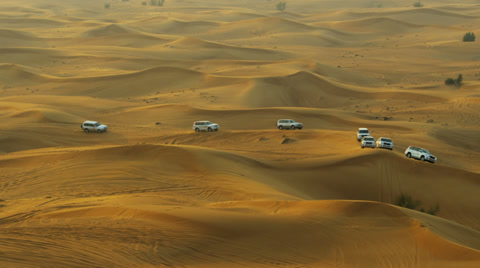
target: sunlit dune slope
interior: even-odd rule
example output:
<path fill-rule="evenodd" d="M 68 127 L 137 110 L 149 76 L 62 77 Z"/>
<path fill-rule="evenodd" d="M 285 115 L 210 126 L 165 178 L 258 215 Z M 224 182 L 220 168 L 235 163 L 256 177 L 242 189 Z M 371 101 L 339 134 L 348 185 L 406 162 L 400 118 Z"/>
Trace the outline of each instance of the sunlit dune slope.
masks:
<path fill-rule="evenodd" d="M 0 0 L 0 236 L 0 267 L 427 267 L 480 267 L 480 69 L 478 52 L 479 4 L 469 0 L 440 0 L 423 2 L 346 0 L 301 0 L 286 3 L 284 11 L 278 1 L 171 0 L 161 1 L 33 0 L 26 2 Z M 394 142 L 394 149 L 363 148 L 354 133 L 361 127 L 369 128 L 372 138 L 388 137 Z M 437 157 L 436 164 L 406 157 L 404 151 L 409 145 L 424 148 Z M 219 124 L 218 131 L 195 132 L 193 123 L 202 120 Z M 108 125 L 108 130 L 102 133 L 81 129 L 85 119 Z M 304 125 L 300 126 L 277 128 L 278 119 L 292 119 Z"/>

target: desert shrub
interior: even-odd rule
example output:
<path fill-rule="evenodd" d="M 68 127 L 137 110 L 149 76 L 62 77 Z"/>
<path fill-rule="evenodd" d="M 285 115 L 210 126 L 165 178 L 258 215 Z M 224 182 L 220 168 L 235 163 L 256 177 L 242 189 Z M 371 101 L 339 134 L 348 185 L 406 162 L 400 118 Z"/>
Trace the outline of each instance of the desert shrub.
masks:
<path fill-rule="evenodd" d="M 416 2 L 412 5 L 415 7 L 423 7 L 424 5 L 420 2 Z"/>
<path fill-rule="evenodd" d="M 454 85 L 455 83 L 455 79 L 451 78 L 447 78 L 445 81 L 445 85 Z"/>
<path fill-rule="evenodd" d="M 397 199 L 395 202 L 395 205 L 407 208 L 414 210 L 418 208 L 421 204 L 421 200 L 414 200 L 411 196 L 407 194 L 401 193 L 401 194 Z M 422 207 L 418 209 L 420 212 L 427 213 L 432 215 L 436 215 L 440 210 L 440 207 L 438 202 L 437 202 L 435 207 L 429 208 L 431 209 L 426 210 Z"/>
<path fill-rule="evenodd" d="M 159 6 L 163 6 L 164 5 L 164 1 L 166 0 L 158 0 L 157 5 Z"/>
<path fill-rule="evenodd" d="M 280 2 L 276 5 L 276 9 L 280 11 L 282 11 L 286 9 L 286 3 L 284 2 Z"/>
<path fill-rule="evenodd" d="M 104 8 L 109 9 L 110 8 L 110 4 L 106 4 L 105 3 Z"/>
<path fill-rule="evenodd" d="M 157 4 L 157 0 L 150 0 L 150 5 L 152 6 L 156 6 Z"/>
<path fill-rule="evenodd" d="M 436 215 L 440 210 L 439 204 L 437 202 L 435 208 L 430 208 L 428 211 L 428 213 L 432 215 Z"/>
<path fill-rule="evenodd" d="M 122 2 L 128 2 L 130 0 L 122 0 Z"/>
<path fill-rule="evenodd" d="M 459 74 L 457 78 L 458 79 L 448 78 L 444 81 L 445 85 L 454 86 L 460 87 L 462 84 L 463 78 L 462 74 Z"/>
<path fill-rule="evenodd" d="M 472 32 L 468 32 L 464 35 L 463 40 L 465 42 L 471 42 L 475 41 L 475 34 Z"/>
<path fill-rule="evenodd" d="M 142 5 L 146 6 L 147 5 L 147 1 L 142 1 Z"/>
<path fill-rule="evenodd" d="M 462 74 L 459 74 L 455 82 L 456 82 L 457 85 L 460 86 L 463 80 L 463 78 Z"/>
<path fill-rule="evenodd" d="M 422 204 L 421 203 L 419 200 L 413 200 L 413 199 L 410 195 L 404 194 L 402 193 L 397 199 L 395 203 L 395 205 L 411 209 L 415 209 Z"/>

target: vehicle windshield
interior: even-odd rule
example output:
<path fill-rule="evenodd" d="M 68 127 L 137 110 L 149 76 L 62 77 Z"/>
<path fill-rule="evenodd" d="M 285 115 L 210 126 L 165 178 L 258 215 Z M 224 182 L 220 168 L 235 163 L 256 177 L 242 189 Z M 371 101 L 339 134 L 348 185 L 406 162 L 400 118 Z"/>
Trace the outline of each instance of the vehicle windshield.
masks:
<path fill-rule="evenodd" d="M 369 133 L 369 131 L 367 130 L 359 130 L 359 133 Z"/>
<path fill-rule="evenodd" d="M 100 126 L 101 125 L 98 121 L 97 123 L 96 121 L 95 126 Z"/>
<path fill-rule="evenodd" d="M 364 140 L 369 141 L 373 141 L 374 139 L 370 137 L 365 137 Z"/>
<path fill-rule="evenodd" d="M 385 139 L 381 139 L 386 142 L 391 142 L 391 140 L 387 138 L 383 138 Z"/>
<path fill-rule="evenodd" d="M 290 120 L 290 123 L 296 123 L 296 121 L 294 120 Z"/>
<path fill-rule="evenodd" d="M 424 149 L 420 150 L 425 153 L 430 154 L 430 152 L 428 150 Z"/>

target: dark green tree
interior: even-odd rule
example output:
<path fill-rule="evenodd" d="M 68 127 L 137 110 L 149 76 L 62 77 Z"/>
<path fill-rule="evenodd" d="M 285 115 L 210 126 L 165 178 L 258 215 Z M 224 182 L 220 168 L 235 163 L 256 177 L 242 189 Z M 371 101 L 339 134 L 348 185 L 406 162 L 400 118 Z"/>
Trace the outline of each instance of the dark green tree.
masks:
<path fill-rule="evenodd" d="M 276 9 L 280 11 L 282 11 L 286 9 L 286 3 L 284 2 L 280 2 L 276 5 Z"/>
<path fill-rule="evenodd" d="M 447 78 L 444 83 L 446 84 L 444 85 L 454 85 L 456 83 L 455 79 L 451 78 Z"/>
<path fill-rule="evenodd" d="M 423 7 L 424 5 L 420 2 L 416 2 L 412 5 L 415 7 Z"/>
<path fill-rule="evenodd" d="M 457 86 L 460 86 L 463 80 L 463 78 L 462 74 L 459 74 L 458 77 L 455 82 Z"/>
<path fill-rule="evenodd" d="M 463 40 L 465 42 L 471 42 L 475 41 L 475 34 L 472 32 L 468 32 L 464 35 Z"/>

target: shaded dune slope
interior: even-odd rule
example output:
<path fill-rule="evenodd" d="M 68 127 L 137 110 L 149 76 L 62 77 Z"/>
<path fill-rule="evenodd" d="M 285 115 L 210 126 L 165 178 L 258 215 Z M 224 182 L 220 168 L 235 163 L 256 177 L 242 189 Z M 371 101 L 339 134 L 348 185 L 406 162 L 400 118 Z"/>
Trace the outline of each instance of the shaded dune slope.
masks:
<path fill-rule="evenodd" d="M 48 262 L 61 266 L 81 267 L 86 265 L 126 267 L 147 263 L 153 266 L 218 267 L 243 267 L 251 265 L 258 267 L 269 267 L 277 265 L 292 267 L 298 264 L 320 266 L 354 265 L 360 261 L 369 265 L 377 265 L 379 260 L 388 265 L 403 263 L 410 266 L 420 263 L 431 265 L 454 265 L 458 267 L 474 267 L 479 261 L 479 251 L 445 239 L 451 231 L 463 232 L 464 236 L 477 234 L 463 227 L 445 228 L 435 233 L 424 227 L 413 217 L 392 206 L 371 202 L 353 201 L 275 202 L 270 201 L 214 203 L 209 209 L 182 207 L 175 208 L 150 206 L 146 209 L 136 205 L 135 199 L 129 199 L 130 203 L 115 207 L 109 201 L 102 201 L 82 207 L 55 205 L 55 200 L 49 205 L 43 205 L 46 211 L 35 211 L 6 218 L 0 226 L 10 225 L 10 230 L 26 232 L 44 231 L 39 235 L 21 240 L 17 239 L 11 234 L 5 234 L 1 247 L 14 255 L 27 248 L 42 243 L 30 258 L 21 262 L 26 265 L 45 263 L 45 248 L 55 245 L 57 257 Z M 83 254 L 75 254 L 83 228 L 89 228 L 91 236 L 90 240 L 82 242 Z M 421 220 L 430 227 L 438 225 L 436 217 Z M 132 237 L 140 237 L 135 247 L 128 246 Z M 291 245 L 286 248 L 278 243 L 279 236 Z M 145 226 L 142 231 L 126 228 L 127 224 L 134 227 Z M 29 226 L 17 225 L 24 220 L 28 220 Z M 5 257 L 4 262 L 15 260 Z M 51 212 L 47 211 L 49 206 L 55 209 Z M 174 239 L 175 244 L 168 243 Z"/>
<path fill-rule="evenodd" d="M 93 29 L 87 31 L 81 34 L 80 37 L 98 37 L 114 35 L 121 34 L 137 33 L 138 34 L 140 32 L 130 29 L 123 25 L 114 24 L 110 24 L 110 25 L 103 26 Z"/>
<path fill-rule="evenodd" d="M 348 89 L 349 85 L 343 85 L 340 83 L 327 80 L 326 78 L 306 71 L 300 71 L 292 75 L 277 77 L 257 78 L 252 80 L 253 82 L 244 90 L 245 104 L 251 107 L 278 107 L 282 106 L 297 107 L 337 107 L 345 105 L 354 99 L 382 99 L 393 98 L 401 100 L 416 100 L 420 99 L 431 102 L 439 102 L 443 100 L 442 98 L 414 93 L 404 92 L 388 92 L 374 93 Z"/>
<path fill-rule="evenodd" d="M 422 26 L 411 23 L 401 21 L 389 18 L 380 18 L 372 18 L 356 20 L 338 22 L 334 24 L 335 28 L 352 30 L 356 31 L 365 32 L 383 32 L 387 33 L 396 32 L 408 32 L 416 29 Z"/>
<path fill-rule="evenodd" d="M 144 20 L 129 24 L 133 27 L 141 30 L 146 32 L 158 34 L 169 34 L 178 35 L 183 34 L 187 35 L 191 34 L 194 35 L 218 27 L 219 23 L 215 22 L 205 21 L 184 21 L 176 19 L 169 18 L 162 16 L 160 16 Z"/>
<path fill-rule="evenodd" d="M 476 206 L 480 199 L 469 204 L 462 203 L 462 196 L 466 195 L 473 196 L 480 186 L 480 178 L 478 174 L 447 167 L 430 165 L 382 151 L 375 151 L 366 155 L 341 155 L 332 160 L 318 159 L 304 160 L 276 163 L 247 157 L 224 151 L 184 145 L 176 146 L 168 145 L 140 144 L 138 145 L 118 146 L 94 149 L 86 149 L 74 152 L 58 152 L 41 156 L 32 156 L 0 159 L 0 166 L 6 168 L 10 166 L 13 177 L 21 178 L 14 188 L 7 185 L 0 188 L 6 198 L 25 196 L 36 197 L 53 194 L 57 191 L 64 193 L 71 191 L 90 192 L 95 195 L 108 195 L 124 187 L 122 181 L 128 184 L 135 182 L 135 190 L 161 191 L 165 183 L 169 185 L 173 184 L 190 192 L 194 196 L 212 187 L 217 190 L 206 199 L 213 200 L 252 197 L 242 191 L 234 193 L 226 187 L 220 187 L 234 178 L 244 185 L 250 191 L 254 191 L 258 196 L 271 194 L 286 197 L 318 200 L 329 199 L 370 200 L 392 203 L 403 193 L 408 194 L 421 201 L 424 208 L 433 207 L 437 202 L 441 207 L 440 215 L 476 229 L 480 229 Z M 38 193 L 30 190 L 40 184 L 53 192 Z M 30 172 L 15 170 L 15 167 L 30 167 Z M 58 184 L 58 180 L 51 178 L 62 178 L 62 184 L 52 188 L 50 184 Z M 50 166 L 37 170 L 44 163 L 50 163 Z M 428 192 L 421 191 L 428 186 L 432 190 Z M 471 215 L 468 219 L 458 215 Z M 39 174 L 49 174 L 48 178 Z M 173 179 L 182 173 L 181 178 Z M 92 183 L 99 186 L 91 188 Z M 23 187 L 17 187 L 20 181 Z M 456 191 L 451 191 L 454 184 Z"/>

